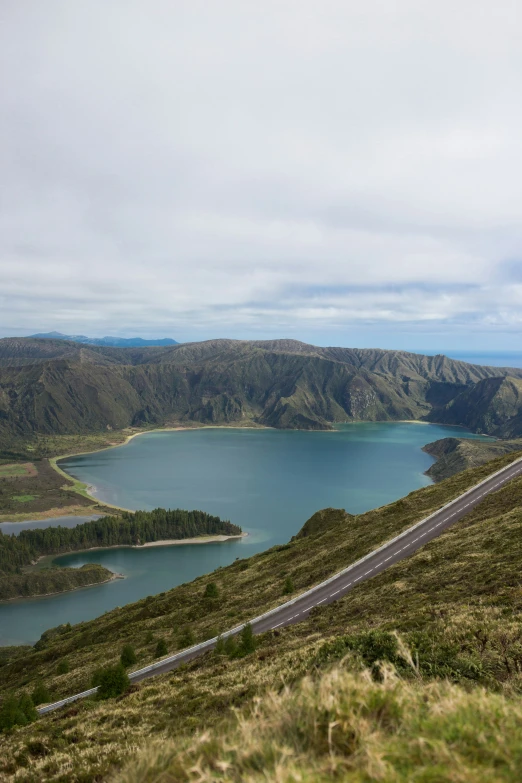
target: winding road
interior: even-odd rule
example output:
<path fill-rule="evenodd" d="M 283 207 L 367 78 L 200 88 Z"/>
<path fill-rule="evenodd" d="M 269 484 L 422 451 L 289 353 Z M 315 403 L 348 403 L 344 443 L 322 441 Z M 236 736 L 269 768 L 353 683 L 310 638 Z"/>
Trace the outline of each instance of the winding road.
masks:
<path fill-rule="evenodd" d="M 506 467 L 493 474 L 463 494 L 347 568 L 293 599 L 251 620 L 251 625 L 255 634 L 283 627 L 304 620 L 314 607 L 331 603 L 339 599 L 355 586 L 371 578 L 397 562 L 407 557 L 451 526 L 472 510 L 486 496 L 522 474 L 522 456 Z M 212 649 L 218 638 L 213 638 L 134 672 L 129 675 L 131 681 L 136 682 L 171 670 Z M 95 694 L 97 689 L 93 688 L 37 709 L 43 715 L 75 701 Z M 241 624 L 222 634 L 222 638 L 238 634 L 245 625 Z"/>

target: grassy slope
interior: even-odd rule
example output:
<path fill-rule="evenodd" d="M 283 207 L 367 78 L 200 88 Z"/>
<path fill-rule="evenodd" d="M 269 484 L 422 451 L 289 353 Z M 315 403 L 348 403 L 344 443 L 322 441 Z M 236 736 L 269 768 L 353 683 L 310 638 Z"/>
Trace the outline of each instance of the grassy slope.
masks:
<path fill-rule="evenodd" d="M 485 783 L 496 781 L 519 781 L 522 770 L 522 703 L 476 690 L 470 693 L 448 682 L 426 685 L 421 681 L 407 682 L 398 678 L 391 669 L 384 672 L 384 682 L 376 684 L 366 672 L 363 676 L 335 669 L 318 678 L 306 677 L 296 688 L 270 692 L 223 730 L 174 742 L 155 742 L 117 778 L 119 783 L 198 782 L 235 781 L 239 783 L 264 783 L 268 780 L 284 783 L 321 783 L 325 781 L 383 781 Z"/>
<path fill-rule="evenodd" d="M 512 392 L 520 387 L 522 371 L 513 369 L 505 404 L 499 405 L 496 389 L 507 369 L 475 366 L 442 357 L 428 357 L 404 352 L 315 347 L 294 341 L 242 341 L 220 340 L 162 348 L 126 349 L 88 347 L 54 340 L 0 339 L 0 443 L 40 434 L 97 432 L 176 421 L 195 421 L 205 423 L 228 423 L 252 420 L 265 425 L 290 428 L 327 429 L 336 421 L 373 421 L 422 418 L 459 423 L 468 415 L 468 394 L 479 388 L 480 419 L 496 430 L 507 415 L 522 432 L 522 423 L 514 415 L 522 403 L 522 396 Z M 445 409 L 459 394 L 465 402 Z M 493 405 L 495 416 L 489 416 Z"/>
<path fill-rule="evenodd" d="M 161 740 L 180 736 L 205 727 L 222 726 L 229 707 L 247 705 L 252 697 L 284 682 L 291 683 L 346 654 L 344 636 L 364 633 L 372 628 L 397 629 L 419 656 L 419 688 L 432 675 L 447 676 L 459 683 L 478 683 L 503 692 L 482 709 L 519 710 L 522 640 L 519 566 L 522 555 L 522 479 L 488 497 L 473 513 L 413 556 L 357 588 L 335 604 L 315 610 L 309 620 L 282 631 L 265 634 L 255 655 L 231 661 L 210 655 L 172 673 L 143 683 L 118 703 L 82 703 L 3 738 L 6 776 L 18 769 L 17 780 L 92 780 L 119 766 L 152 735 Z M 85 688 L 95 667 L 116 660 L 124 642 L 136 645 L 139 666 L 151 660 L 157 639 L 165 638 L 171 652 L 182 644 L 178 635 L 189 624 L 198 641 L 281 601 L 284 579 L 290 575 L 299 591 L 335 572 L 515 457 L 511 455 L 406 496 L 403 500 L 353 519 L 332 511 L 329 529 L 224 568 L 166 593 L 111 612 L 94 621 L 81 624 L 49 641 L 40 651 L 18 658 L 2 668 L 2 689 L 30 687 L 41 676 L 57 697 Z M 412 698 L 411 709 L 404 710 L 406 736 L 388 739 L 396 749 L 416 739 L 414 713 L 424 697 L 404 691 L 402 698 Z M 204 586 L 211 580 L 218 582 L 220 597 L 214 600 L 203 599 Z M 72 670 L 64 676 L 55 672 L 59 661 L 66 657 Z M 467 710 L 476 710 L 486 697 L 471 694 Z M 485 753 L 479 765 L 493 765 L 492 757 Z M 246 780 L 240 771 L 224 779 Z M 515 743 L 517 736 L 511 732 L 504 743 Z M 465 705 L 464 693 L 459 690 L 455 698 Z M 227 740 L 219 737 L 213 741 L 218 748 Z M 500 729 L 492 716 L 491 732 Z M 153 641 L 147 641 L 146 631 L 152 631 Z M 361 753 L 368 752 L 366 736 Z M 324 650 L 327 639 L 336 643 Z M 43 745 L 46 752 L 30 751 Z M 265 766 L 274 760 L 261 757 Z"/>
<path fill-rule="evenodd" d="M 445 438 L 426 445 L 423 450 L 438 459 L 426 472 L 434 481 L 441 481 L 461 471 L 484 464 L 489 461 L 504 454 L 508 454 L 522 449 L 522 440 L 490 441 L 481 441 L 462 438 Z"/>

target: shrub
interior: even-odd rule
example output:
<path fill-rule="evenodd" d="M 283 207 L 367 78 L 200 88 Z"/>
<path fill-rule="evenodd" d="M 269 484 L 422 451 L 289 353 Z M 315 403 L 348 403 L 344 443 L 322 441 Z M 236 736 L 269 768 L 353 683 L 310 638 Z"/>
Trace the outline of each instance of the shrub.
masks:
<path fill-rule="evenodd" d="M 287 577 L 285 581 L 283 591 L 283 595 L 288 595 L 293 593 L 295 589 L 293 581 L 291 577 Z"/>
<path fill-rule="evenodd" d="M 238 648 L 238 652 L 240 656 L 247 655 L 255 651 L 256 647 L 256 641 L 253 632 L 251 624 L 247 623 L 243 628 L 240 634 L 240 639 Z"/>
<path fill-rule="evenodd" d="M 130 684 L 129 678 L 122 664 L 118 663 L 117 665 L 107 667 L 95 673 L 93 680 L 93 687 L 96 683 L 98 687 L 98 698 L 103 699 L 111 698 L 122 694 L 129 688 Z"/>
<path fill-rule="evenodd" d="M 226 654 L 226 643 L 224 639 L 220 636 L 219 636 L 215 646 L 214 651 L 216 655 L 222 655 Z"/>
<path fill-rule="evenodd" d="M 369 668 L 376 679 L 380 677 L 378 662 L 387 662 L 391 663 L 400 670 L 407 664 L 400 653 L 397 637 L 393 634 L 385 631 L 374 630 L 359 634 L 340 637 L 323 645 L 317 653 L 316 662 L 322 664 L 344 657 L 348 651 L 353 651 L 359 655 L 364 665 Z"/>
<path fill-rule="evenodd" d="M 35 708 L 31 697 L 28 693 L 24 692 L 21 696 L 19 700 L 19 708 L 26 718 L 28 722 L 33 722 L 38 718 L 38 714 Z"/>
<path fill-rule="evenodd" d="M 158 658 L 163 656 L 167 654 L 168 652 L 168 648 L 166 643 L 164 639 L 160 639 L 157 644 L 155 652 L 155 657 Z"/>
<path fill-rule="evenodd" d="M 236 639 L 233 635 L 226 638 L 224 645 L 224 652 L 229 658 L 233 658 L 237 656 L 238 649 Z"/>
<path fill-rule="evenodd" d="M 193 646 L 195 642 L 195 638 L 192 630 L 190 627 L 186 627 L 181 634 L 179 638 L 179 646 L 182 648 Z"/>
<path fill-rule="evenodd" d="M 121 652 L 120 661 L 124 668 L 136 663 L 137 659 L 134 649 L 131 644 L 125 644 Z"/>
<path fill-rule="evenodd" d="M 207 583 L 204 595 L 205 598 L 216 599 L 219 597 L 219 591 L 216 582 Z"/>
<path fill-rule="evenodd" d="M 57 670 L 57 674 L 60 675 L 68 673 L 70 671 L 70 667 L 69 662 L 67 659 L 63 659 L 58 663 Z"/>
<path fill-rule="evenodd" d="M 153 634 L 152 630 L 148 630 L 145 637 L 145 643 L 148 644 L 152 642 L 153 640 Z"/>
<path fill-rule="evenodd" d="M 38 715 L 31 698 L 28 693 L 23 693 L 19 699 L 12 695 L 7 697 L 0 708 L 0 731 L 8 731 L 16 725 L 25 725 L 37 719 Z"/>
<path fill-rule="evenodd" d="M 37 705 L 50 702 L 51 698 L 50 694 L 47 688 L 43 682 L 39 681 L 36 686 L 32 694 L 32 699 L 33 705 Z"/>

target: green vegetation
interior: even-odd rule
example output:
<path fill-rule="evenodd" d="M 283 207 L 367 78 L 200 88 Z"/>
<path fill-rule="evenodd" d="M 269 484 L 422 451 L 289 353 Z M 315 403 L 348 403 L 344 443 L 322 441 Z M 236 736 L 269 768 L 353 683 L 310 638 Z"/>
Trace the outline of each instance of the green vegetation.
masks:
<path fill-rule="evenodd" d="M 217 599 L 219 596 L 219 591 L 216 582 L 212 582 L 207 584 L 205 589 L 204 596 L 206 598 L 213 599 Z"/>
<path fill-rule="evenodd" d="M 6 732 L 17 726 L 23 726 L 36 720 L 38 716 L 31 698 L 27 693 L 23 692 L 20 696 L 8 695 L 0 707 L 0 731 Z"/>
<path fill-rule="evenodd" d="M 98 687 L 97 698 L 103 700 L 116 697 L 124 693 L 130 686 L 130 681 L 124 667 L 121 662 L 113 666 L 109 666 L 96 672 L 92 680 L 92 687 Z"/>
<path fill-rule="evenodd" d="M 498 370 L 495 377 L 483 379 L 479 382 L 461 391 L 457 396 L 450 400 L 441 413 L 444 423 L 464 425 L 476 432 L 492 434 L 505 438 L 515 438 L 522 434 L 522 382 L 519 371 L 510 371 L 509 375 L 505 372 Z"/>
<path fill-rule="evenodd" d="M 285 581 L 283 591 L 283 595 L 288 595 L 292 594 L 295 590 L 294 584 L 292 579 L 291 577 L 287 577 Z"/>
<path fill-rule="evenodd" d="M 28 565 L 40 556 L 99 547 L 106 547 L 120 545 L 142 545 L 146 543 L 161 540 L 189 538 L 202 535 L 241 535 L 241 528 L 217 517 L 198 511 L 156 509 L 150 512 L 140 511 L 133 513 L 125 513 L 120 517 L 105 517 L 78 525 L 72 529 L 59 526 L 21 531 L 19 535 L 6 535 L 0 532 L 0 574 L 18 573 L 21 567 Z"/>
<path fill-rule="evenodd" d="M 0 775 L 16 775 L 17 783 L 67 780 L 104 780 L 129 763 L 129 739 L 144 752 L 121 773 L 124 783 L 158 780 L 163 773 L 181 781 L 212 780 L 298 780 L 308 783 L 327 779 L 405 781 L 452 780 L 455 768 L 465 783 L 521 779 L 520 732 L 522 713 L 522 601 L 519 582 L 522 557 L 522 479 L 516 479 L 490 495 L 465 518 L 410 557 L 350 591 L 342 600 L 315 609 L 306 621 L 256 637 L 256 650 L 240 657 L 243 638 L 220 640 L 217 651 L 129 689 L 122 700 L 81 702 L 0 738 Z M 31 652 L 11 658 L 1 667 L 0 702 L 43 681 L 56 699 L 86 689 L 95 670 L 116 664 L 125 643 L 135 647 L 139 668 L 154 660 L 155 646 L 144 642 L 148 634 L 165 640 L 170 651 L 183 648 L 180 629 L 188 629 L 197 643 L 215 628 L 220 633 L 281 602 L 282 574 L 292 577 L 297 593 L 333 574 L 515 458 L 512 454 L 413 493 L 395 503 L 353 518 L 336 509 L 324 514 L 320 531 L 251 557 L 246 568 L 242 560 L 158 596 L 145 599 L 73 627 L 52 630 Z M 218 585 L 219 601 L 212 606 L 204 594 L 209 581 Z M 37 741 L 46 747 L 46 756 L 32 756 L 26 748 Z M 57 664 L 61 659 L 71 662 L 71 673 L 57 676 Z M 202 772 L 195 774 L 199 758 Z"/>
<path fill-rule="evenodd" d="M 477 690 L 469 692 L 447 682 L 426 685 L 417 679 L 410 682 L 399 679 L 391 667 L 387 667 L 381 683 L 345 670 L 334 669 L 318 677 L 306 677 L 294 687 L 273 690 L 225 724 L 202 736 L 191 736 L 150 745 L 117 779 L 117 783 L 150 783 L 160 781 L 215 783 L 219 781 L 261 783 L 267 780 L 310 783 L 325 783 L 329 781 L 431 781 L 458 781 L 462 783 L 518 782 L 522 776 L 522 702 Z"/>
<path fill-rule="evenodd" d="M 41 681 L 37 683 L 37 684 L 31 695 L 32 701 L 35 706 L 42 704 L 48 703 L 52 700 L 50 694 L 44 683 Z"/>
<path fill-rule="evenodd" d="M 127 350 L 78 345 L 62 341 L 9 338 L 0 340 L 0 440 L 6 455 L 37 447 L 35 436 L 78 435 L 88 432 L 110 441 L 113 432 L 119 433 L 115 441 L 121 443 L 121 431 L 126 428 L 146 428 L 176 422 L 192 422 L 212 424 L 258 424 L 284 428 L 329 429 L 334 421 L 419 419 L 462 424 L 481 431 L 513 437 L 522 433 L 520 369 L 505 370 L 471 365 L 439 356 L 430 357 L 398 351 L 364 350 L 316 347 L 290 340 L 268 341 L 213 340 L 201 343 Z M 40 452 L 48 458 L 64 451 Z"/>
<path fill-rule="evenodd" d="M 58 593 L 64 592 L 108 581 L 115 577 L 111 571 L 98 564 L 86 564 L 79 568 L 63 568 L 55 567 L 21 573 L 10 573 L 0 572 L 0 600 L 6 600 Z"/>
<path fill-rule="evenodd" d="M 126 668 L 136 663 L 137 659 L 135 651 L 133 645 L 127 644 L 123 647 L 120 659 L 121 664 Z"/>
<path fill-rule="evenodd" d="M 180 649 L 185 649 L 183 648 L 189 647 L 195 644 L 195 637 L 191 627 L 186 626 L 180 635 L 178 641 L 178 645 Z"/>
<path fill-rule="evenodd" d="M 106 517 L 78 525 L 74 528 L 56 527 L 21 531 L 19 535 L 5 535 L 0 530 L 0 600 L 62 592 L 106 581 L 114 577 L 112 573 L 100 565 L 88 564 L 79 569 L 54 567 L 45 569 L 27 571 L 27 567 L 45 555 L 92 548 L 122 545 L 140 545 L 157 540 L 180 539 L 214 534 L 241 535 L 239 527 L 203 512 L 157 509 L 151 512 L 124 513 L 121 517 Z"/>
<path fill-rule="evenodd" d="M 64 658 L 59 661 L 56 671 L 57 675 L 61 675 L 69 673 L 70 669 L 70 667 L 69 663 L 67 659 Z"/>
<path fill-rule="evenodd" d="M 92 498 L 76 493 L 74 482 L 64 475 L 59 475 L 52 467 L 47 459 L 36 459 L 36 454 L 31 455 L 33 462 L 27 463 L 27 455 L 20 454 L 22 473 L 14 474 L 13 465 L 0 467 L 9 467 L 9 471 L 0 476 L 0 521 L 20 521 L 37 517 L 56 516 L 64 512 L 71 515 L 79 513 L 103 513 L 108 509 Z M 23 503 L 13 499 L 17 497 L 26 497 Z M 40 446 L 36 445 L 36 451 L 41 452 Z M 27 501 L 28 496 L 33 498 Z M 38 438 L 35 443 L 39 443 Z"/>
<path fill-rule="evenodd" d="M 248 655 L 254 652 L 256 648 L 256 640 L 253 634 L 252 626 L 248 622 L 243 628 L 239 636 L 238 655 L 243 656 Z"/>
<path fill-rule="evenodd" d="M 36 495 L 25 494 L 23 495 L 15 495 L 11 496 L 11 499 L 18 503 L 25 503 L 30 502 L 36 499 Z"/>
<path fill-rule="evenodd" d="M 8 662 L 16 658 L 24 655 L 32 651 L 32 646 L 28 645 L 19 645 L 15 646 L 0 646 L 0 667 L 4 665 Z"/>
<path fill-rule="evenodd" d="M 423 450 L 438 459 L 426 473 L 435 481 L 440 481 L 468 468 L 479 466 L 502 455 L 522 450 L 522 440 L 490 440 L 484 441 L 461 438 L 444 438 L 424 446 Z"/>
<path fill-rule="evenodd" d="M 159 658 L 168 654 L 168 648 L 166 643 L 164 639 L 160 639 L 157 643 L 155 651 L 155 658 Z"/>
<path fill-rule="evenodd" d="M 9 478 L 19 476 L 26 476 L 30 475 L 30 470 L 28 466 L 14 463 L 16 464 L 0 464 L 0 478 Z M 34 471 L 34 466 L 31 466 L 33 469 Z"/>

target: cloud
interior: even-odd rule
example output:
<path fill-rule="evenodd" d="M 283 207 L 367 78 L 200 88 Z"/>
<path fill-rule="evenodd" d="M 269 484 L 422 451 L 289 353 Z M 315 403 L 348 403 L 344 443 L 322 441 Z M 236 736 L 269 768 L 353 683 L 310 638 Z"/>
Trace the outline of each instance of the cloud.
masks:
<path fill-rule="evenodd" d="M 267 0 L 263 3 L 139 0 L 71 4 L 64 0 L 7 0 L 0 11 L 0 69 L 9 76 L 0 87 L 3 115 L 0 126 L 0 334 L 52 329 L 93 334 L 170 334 L 178 339 L 224 336 L 306 335 L 308 339 L 352 339 L 366 328 L 378 336 L 429 328 L 443 338 L 468 331 L 514 339 L 521 321 L 522 195 L 522 103 L 521 15 L 516 1 L 423 4 L 410 0 L 366 2 Z"/>

